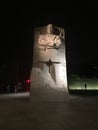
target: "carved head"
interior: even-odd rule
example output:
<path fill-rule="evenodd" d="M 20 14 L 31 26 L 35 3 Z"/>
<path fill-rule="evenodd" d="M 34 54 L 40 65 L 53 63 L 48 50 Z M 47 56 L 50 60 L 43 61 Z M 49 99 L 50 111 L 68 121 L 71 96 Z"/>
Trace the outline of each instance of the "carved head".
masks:
<path fill-rule="evenodd" d="M 54 30 L 54 29 L 52 24 L 48 24 L 47 27 L 47 33 L 52 34 L 53 34 Z"/>

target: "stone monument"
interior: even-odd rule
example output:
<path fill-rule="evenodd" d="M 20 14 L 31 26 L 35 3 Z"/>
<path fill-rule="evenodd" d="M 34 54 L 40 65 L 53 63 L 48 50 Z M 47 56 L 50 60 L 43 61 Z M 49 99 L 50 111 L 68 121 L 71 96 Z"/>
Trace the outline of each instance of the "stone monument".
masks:
<path fill-rule="evenodd" d="M 63 28 L 54 26 L 55 25 L 49 24 L 47 26 L 39 27 L 35 28 L 34 31 L 34 38 L 33 55 L 33 64 L 31 72 L 31 83 L 30 88 L 31 86 L 31 91 L 33 91 L 35 87 L 36 88 L 38 92 L 38 87 L 41 92 L 41 90 L 44 91 L 45 89 L 45 92 L 50 90 L 63 90 L 67 91 L 67 77 L 66 60 L 65 43 L 65 32 Z"/>

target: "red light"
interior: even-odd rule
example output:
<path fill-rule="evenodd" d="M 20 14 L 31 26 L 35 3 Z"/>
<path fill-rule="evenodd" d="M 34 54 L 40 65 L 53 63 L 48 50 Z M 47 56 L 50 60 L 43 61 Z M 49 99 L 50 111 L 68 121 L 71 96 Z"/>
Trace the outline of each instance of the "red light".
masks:
<path fill-rule="evenodd" d="M 30 83 L 30 80 L 28 78 L 27 83 Z"/>

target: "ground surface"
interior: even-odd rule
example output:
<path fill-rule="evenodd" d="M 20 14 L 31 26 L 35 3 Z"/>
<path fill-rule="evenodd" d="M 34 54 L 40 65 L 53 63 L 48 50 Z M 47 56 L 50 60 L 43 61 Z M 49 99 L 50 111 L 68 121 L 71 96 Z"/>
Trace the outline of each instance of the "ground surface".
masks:
<path fill-rule="evenodd" d="M 73 96 L 69 95 L 65 101 L 36 101 L 32 100 L 32 98 L 20 98 L 15 99 L 11 98 L 5 99 L 0 99 L 0 130 L 9 130 L 7 129 L 14 130 L 98 130 L 98 96 L 84 96 L 86 97 L 78 96 Z"/>

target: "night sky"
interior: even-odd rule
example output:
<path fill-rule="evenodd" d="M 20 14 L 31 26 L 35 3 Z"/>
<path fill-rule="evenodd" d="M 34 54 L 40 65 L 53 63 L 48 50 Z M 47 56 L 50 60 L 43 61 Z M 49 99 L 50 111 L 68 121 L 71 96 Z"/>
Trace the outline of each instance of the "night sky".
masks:
<path fill-rule="evenodd" d="M 50 8 L 51 3 L 47 6 L 42 5 L 44 6 L 37 7 L 37 4 L 26 2 L 22 3 L 18 3 L 12 2 L 14 3 L 7 3 L 2 5 L 0 20 L 1 19 L 0 25 L 1 29 L 1 36 L 0 43 L 1 41 L 0 54 L 0 72 L 4 73 L 8 68 L 9 63 L 14 69 L 17 65 L 18 63 L 20 70 L 20 77 L 25 79 L 29 77 L 30 72 L 32 65 L 33 54 L 34 32 L 34 28 L 37 27 L 41 26 L 45 26 L 50 23 L 54 24 L 56 26 L 63 27 L 65 30 L 65 34 L 66 40 L 65 38 L 66 46 L 66 53 L 67 63 L 68 69 L 71 69 L 71 66 L 76 66 L 84 64 L 88 64 L 94 62 L 98 63 L 98 46 L 97 48 L 98 40 L 98 17 L 98 8 L 97 3 L 90 3 L 90 2 L 85 5 L 85 3 L 81 5 L 81 3 L 77 6 L 71 6 L 74 4 L 70 3 L 67 5 L 60 4 L 60 6 L 53 5 Z"/>

